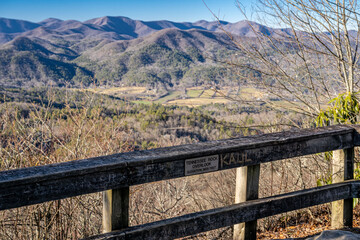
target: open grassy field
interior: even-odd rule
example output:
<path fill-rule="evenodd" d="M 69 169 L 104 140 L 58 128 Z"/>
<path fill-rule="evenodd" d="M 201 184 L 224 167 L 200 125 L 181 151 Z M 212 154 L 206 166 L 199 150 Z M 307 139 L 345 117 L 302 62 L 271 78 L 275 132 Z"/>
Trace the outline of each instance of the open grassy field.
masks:
<path fill-rule="evenodd" d="M 217 96 L 216 95 L 215 91 L 211 89 L 206 89 L 208 90 L 204 90 L 204 91 L 200 97 L 201 98 L 212 98 L 213 96 Z"/>
<path fill-rule="evenodd" d="M 227 103 L 231 102 L 231 98 L 235 100 L 238 99 L 250 101 L 268 98 L 268 95 L 262 91 L 262 90 L 252 86 L 245 86 L 240 88 L 238 92 L 238 87 L 226 86 L 215 91 L 214 89 L 204 89 L 204 87 L 192 87 L 186 89 L 186 99 L 184 99 L 183 91 L 177 90 L 170 90 L 166 96 L 157 99 L 154 92 L 143 87 L 116 87 L 104 89 L 105 88 L 90 88 L 85 90 L 97 93 L 110 95 L 123 98 L 130 97 L 134 103 L 150 104 L 153 103 L 168 105 L 191 106 L 198 106 L 216 103 Z M 287 106 L 292 104 L 286 102 L 277 102 L 277 104 Z"/>
<path fill-rule="evenodd" d="M 244 99 L 249 100 L 253 100 L 258 98 L 262 99 L 263 98 L 265 94 L 259 89 L 257 89 L 253 87 L 244 87 L 246 88 L 241 88 L 240 91 L 239 95 Z"/>
<path fill-rule="evenodd" d="M 202 94 L 203 90 L 197 89 L 190 89 L 190 90 L 188 89 L 186 93 L 188 97 L 192 98 L 196 98 L 199 97 L 200 94 Z"/>
<path fill-rule="evenodd" d="M 188 99 L 179 99 L 170 101 L 166 103 L 166 105 L 170 105 L 187 106 L 193 106 L 193 107 L 210 104 L 219 103 L 229 103 L 230 101 L 226 99 L 222 98 L 190 98 Z"/>
<path fill-rule="evenodd" d="M 170 91 L 168 95 L 159 99 L 153 102 L 163 104 L 169 101 L 174 100 L 180 97 L 181 93 L 180 91 Z"/>
<path fill-rule="evenodd" d="M 228 96 L 228 92 L 229 92 L 233 93 L 234 92 L 230 90 L 230 87 L 226 87 L 222 88 L 218 90 L 217 89 L 216 96 L 217 97 L 226 97 Z"/>
<path fill-rule="evenodd" d="M 152 101 L 148 100 L 135 100 L 131 102 L 139 104 L 144 104 L 149 105 L 153 103 Z"/>
<path fill-rule="evenodd" d="M 107 89 L 99 88 L 90 88 L 86 90 L 97 93 L 111 95 L 115 96 L 128 95 L 134 95 L 145 94 L 146 92 L 146 88 L 144 87 L 115 87 L 111 88 L 105 88 Z"/>

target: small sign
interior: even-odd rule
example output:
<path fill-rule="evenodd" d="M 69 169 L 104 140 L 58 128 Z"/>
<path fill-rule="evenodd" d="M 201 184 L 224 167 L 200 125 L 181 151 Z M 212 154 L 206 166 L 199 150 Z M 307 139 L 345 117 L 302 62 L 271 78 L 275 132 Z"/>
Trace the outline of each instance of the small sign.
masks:
<path fill-rule="evenodd" d="M 202 157 L 185 160 L 185 176 L 203 173 L 214 171 L 218 170 L 219 162 L 219 156 L 217 155 L 211 155 L 213 156 Z"/>

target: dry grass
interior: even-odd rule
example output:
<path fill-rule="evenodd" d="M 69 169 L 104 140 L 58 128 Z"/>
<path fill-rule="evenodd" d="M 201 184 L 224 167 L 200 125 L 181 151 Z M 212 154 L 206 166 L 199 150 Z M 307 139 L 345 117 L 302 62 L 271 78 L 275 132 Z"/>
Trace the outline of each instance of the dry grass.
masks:
<path fill-rule="evenodd" d="M 100 88 L 90 88 L 85 90 L 89 91 L 102 94 L 112 95 L 116 96 L 123 95 L 135 95 L 142 94 L 146 93 L 146 88 L 144 87 L 115 87 L 111 88 L 104 89 Z"/>
<path fill-rule="evenodd" d="M 251 100 L 258 99 L 264 99 L 262 98 L 266 97 L 264 93 L 260 90 L 252 87 L 246 87 L 244 88 L 240 88 L 240 97 L 241 97 L 246 100 Z"/>
<path fill-rule="evenodd" d="M 213 98 L 215 99 L 209 98 L 192 98 L 190 99 L 179 99 L 170 101 L 165 104 L 168 105 L 172 105 L 185 106 L 194 107 L 203 105 L 219 103 L 223 103 L 225 104 L 230 102 L 231 101 L 226 99 L 220 98 Z"/>
<path fill-rule="evenodd" d="M 202 90 L 187 90 L 186 95 L 187 93 L 187 96 L 191 98 L 195 98 L 199 97 L 199 95 L 204 91 Z"/>
<path fill-rule="evenodd" d="M 215 91 L 211 89 L 207 89 L 207 91 L 206 89 L 200 97 L 201 98 L 211 98 L 216 95 Z"/>
<path fill-rule="evenodd" d="M 237 99 L 238 96 L 235 96 L 235 91 L 233 91 L 228 97 L 227 94 L 233 87 L 226 86 L 216 91 L 212 89 L 203 89 L 203 87 L 195 87 L 187 88 L 186 95 L 190 98 L 184 99 L 180 99 L 181 93 L 180 91 L 170 91 L 170 94 L 154 101 L 154 97 L 147 91 L 145 87 L 117 87 L 105 89 L 97 88 L 86 89 L 86 91 L 115 96 L 120 97 L 132 96 L 133 97 L 141 98 L 143 100 L 136 100 L 132 102 L 138 103 L 142 103 L 149 104 L 152 102 L 158 103 L 166 105 L 190 106 L 199 106 L 216 103 L 226 103 L 230 102 L 226 97 Z M 252 100 L 261 99 L 267 96 L 260 90 L 253 87 L 245 87 L 240 89 L 239 96 L 244 100 Z"/>
<path fill-rule="evenodd" d="M 167 102 L 178 98 L 181 94 L 181 92 L 179 91 L 173 91 L 169 93 L 170 94 L 166 96 L 161 98 L 154 102 L 159 103 L 163 104 Z"/>

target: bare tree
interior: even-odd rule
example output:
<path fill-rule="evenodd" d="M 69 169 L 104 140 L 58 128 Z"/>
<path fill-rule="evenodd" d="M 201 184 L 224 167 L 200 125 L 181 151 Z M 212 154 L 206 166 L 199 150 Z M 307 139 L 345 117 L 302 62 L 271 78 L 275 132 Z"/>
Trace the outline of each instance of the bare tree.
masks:
<path fill-rule="evenodd" d="M 248 78 L 252 83 L 263 87 L 272 95 L 287 102 L 287 108 L 312 117 L 317 116 L 329 101 L 341 93 L 354 94 L 359 88 L 359 32 L 360 25 L 358 17 L 358 6 L 356 0 L 331 1 L 323 0 L 259 0 L 254 19 L 268 26 L 277 26 L 282 28 L 268 28 L 251 21 L 241 4 L 240 0 L 237 0 L 237 6 L 246 18 L 252 33 L 252 37 L 239 37 L 232 35 L 226 30 L 226 26 L 221 26 L 229 36 L 240 51 L 230 64 L 242 73 L 254 72 L 256 77 Z M 277 101 L 268 101 L 269 105 L 276 107 Z"/>
<path fill-rule="evenodd" d="M 245 36 L 237 36 L 230 33 L 230 29 L 219 21 L 221 28 L 231 39 L 239 51 L 229 64 L 240 74 L 240 78 L 260 87 L 272 96 L 283 101 L 272 101 L 272 97 L 261 99 L 271 106 L 280 109 L 292 110 L 298 113 L 306 115 L 312 120 L 322 114 L 329 105 L 342 112 L 350 111 L 350 114 L 344 114 L 343 118 L 347 118 L 352 123 L 356 123 L 356 117 L 359 113 L 359 102 L 355 95 L 359 88 L 359 44 L 360 26 L 357 1 L 353 0 L 259 0 L 251 19 L 246 12 L 240 0 L 236 0 L 237 6 L 245 18 L 250 30 Z M 288 166 L 282 163 L 281 176 L 285 176 L 287 172 L 294 172 L 299 175 L 293 175 L 293 179 L 298 179 L 294 185 L 300 184 L 304 187 L 315 183 L 310 179 L 324 180 L 316 176 L 316 170 L 327 166 L 331 175 L 330 161 L 315 155 L 314 159 L 297 161 L 298 165 Z M 314 167 L 313 172 L 305 173 L 305 164 Z M 277 186 L 272 173 L 268 185 Z M 348 108 L 342 104 L 349 102 L 356 108 Z M 336 121 L 338 116 L 332 113 L 330 121 Z M 234 239 L 241 235 L 239 231 L 234 231 Z M 338 170 L 333 169 L 331 174 L 336 174 Z M 329 102 L 335 98 L 342 100 Z M 273 165 L 268 171 L 273 172 Z M 246 98 L 239 101 L 248 102 Z M 279 28 L 270 28 L 265 26 L 275 27 Z M 285 183 L 289 183 L 287 178 Z"/>

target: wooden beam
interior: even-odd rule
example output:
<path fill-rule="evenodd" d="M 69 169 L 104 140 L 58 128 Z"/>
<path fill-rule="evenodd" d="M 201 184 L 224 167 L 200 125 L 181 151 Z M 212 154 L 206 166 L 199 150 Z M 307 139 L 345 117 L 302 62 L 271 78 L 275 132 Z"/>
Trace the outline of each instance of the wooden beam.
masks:
<path fill-rule="evenodd" d="M 348 149 L 338 150 L 333 152 L 332 167 L 332 182 L 335 183 L 342 182 L 345 180 L 349 180 L 354 178 L 354 148 L 350 148 Z M 336 201 L 332 203 L 331 210 L 331 227 L 337 229 L 345 227 L 352 227 L 353 215 L 353 198 L 347 198 L 347 199 Z"/>
<path fill-rule="evenodd" d="M 233 225 L 242 222 L 247 222 L 266 217 L 294 210 L 325 203 L 341 199 L 353 198 L 359 194 L 360 181 L 355 181 L 351 181 L 314 188 L 280 195 L 266 198 L 249 201 L 225 207 L 213 209 L 164 220 L 142 225 L 131 227 L 123 231 L 117 231 L 90 237 L 88 240 L 96 240 L 105 239 L 109 240 L 122 239 L 144 239 L 153 240 L 179 238 L 211 230 Z"/>
<path fill-rule="evenodd" d="M 247 201 L 252 200 L 258 199 L 259 186 L 260 168 L 260 164 L 257 165 L 237 168 L 236 175 L 235 198 L 235 203 L 239 203 Z M 251 221 L 234 225 L 233 234 L 233 240 L 256 240 L 257 220 L 253 220 L 255 221 Z"/>
<path fill-rule="evenodd" d="M 127 228 L 129 225 L 129 187 L 125 187 L 125 188 L 109 190 L 103 192 L 103 218 L 102 216 L 103 224 L 103 231 L 104 233 Z"/>
<path fill-rule="evenodd" d="M 354 146 L 360 146 L 360 125 L 347 125 L 353 128 L 354 130 L 354 134 L 353 138 Z"/>
<path fill-rule="evenodd" d="M 96 192 L 127 187 L 133 185 L 181 177 L 189 175 L 253 165 L 293 157 L 340 149 L 354 147 L 353 140 L 354 128 L 347 126 L 338 125 L 324 128 L 310 129 L 298 129 L 300 130 L 222 140 L 143 151 L 131 152 L 48 165 L 0 172 L 0 210 L 12 208 Z M 199 161 L 209 165 L 197 164 Z"/>

